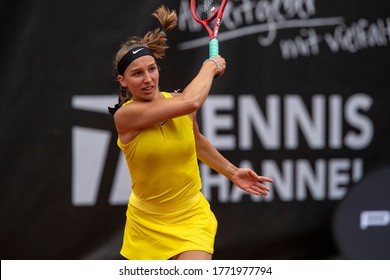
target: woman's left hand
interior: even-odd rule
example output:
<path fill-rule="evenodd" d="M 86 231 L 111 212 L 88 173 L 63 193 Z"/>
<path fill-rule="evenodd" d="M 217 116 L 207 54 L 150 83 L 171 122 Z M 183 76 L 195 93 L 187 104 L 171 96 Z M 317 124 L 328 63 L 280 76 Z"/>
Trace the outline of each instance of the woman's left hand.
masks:
<path fill-rule="evenodd" d="M 274 181 L 270 178 L 266 177 L 257 175 L 254 171 L 248 168 L 238 168 L 230 179 L 236 186 L 245 191 L 251 194 L 257 195 L 261 195 L 266 196 L 270 190 L 263 182 L 267 182 L 271 183 Z"/>

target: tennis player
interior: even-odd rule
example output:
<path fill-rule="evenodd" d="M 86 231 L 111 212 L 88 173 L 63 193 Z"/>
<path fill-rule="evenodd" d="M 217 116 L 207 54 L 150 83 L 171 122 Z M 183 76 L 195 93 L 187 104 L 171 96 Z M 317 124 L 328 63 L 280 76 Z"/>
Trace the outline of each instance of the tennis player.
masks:
<path fill-rule="evenodd" d="M 167 33 L 177 25 L 177 14 L 161 5 L 153 14 L 160 22 L 162 27 L 147 33 L 143 38 L 131 37 L 122 43 L 113 62 L 116 78 L 120 85 L 119 103 L 115 107 L 109 109 L 113 116 L 118 135 L 117 145 L 124 153 L 132 180 L 132 192 L 128 204 L 121 255 L 128 259 L 140 260 L 189 259 L 212 259 L 217 228 L 217 222 L 208 202 L 201 192 L 201 180 L 198 163 L 198 159 L 229 179 L 238 187 L 254 195 L 267 195 L 269 189 L 263 182 L 273 182 L 270 178 L 259 176 L 252 169 L 236 167 L 219 153 L 213 145 L 200 133 L 196 119 L 196 112 L 206 100 L 216 75 L 222 76 L 226 68 L 225 59 L 219 56 L 206 60 L 195 77 L 181 93 L 170 93 L 159 90 L 159 68 L 155 59 L 163 59 L 167 47 Z"/>

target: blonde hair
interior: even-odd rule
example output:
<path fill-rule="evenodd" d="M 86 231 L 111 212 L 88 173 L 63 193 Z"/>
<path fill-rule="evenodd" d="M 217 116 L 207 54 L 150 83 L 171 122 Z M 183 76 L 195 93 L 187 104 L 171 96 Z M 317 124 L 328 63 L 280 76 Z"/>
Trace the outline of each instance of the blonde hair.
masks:
<path fill-rule="evenodd" d="M 167 33 L 177 26 L 177 15 L 175 11 L 169 9 L 162 5 L 152 14 L 152 15 L 158 19 L 161 25 L 161 28 L 156 28 L 155 30 L 147 32 L 143 37 L 131 36 L 124 41 L 120 44 L 120 48 L 116 54 L 113 61 L 113 72 L 115 79 L 118 75 L 117 68 L 118 64 L 125 54 L 135 47 L 144 46 L 150 49 L 154 57 L 158 59 L 162 59 L 165 55 L 166 49 L 170 48 L 169 47 L 166 42 L 167 42 Z M 119 104 L 122 104 L 132 98 L 132 94 L 125 88 L 120 85 L 119 100 Z"/>

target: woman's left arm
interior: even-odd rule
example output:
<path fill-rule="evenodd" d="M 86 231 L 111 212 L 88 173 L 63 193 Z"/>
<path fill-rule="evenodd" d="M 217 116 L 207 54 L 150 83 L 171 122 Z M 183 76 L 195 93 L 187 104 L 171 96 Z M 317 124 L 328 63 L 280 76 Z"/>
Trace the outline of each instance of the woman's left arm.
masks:
<path fill-rule="evenodd" d="M 263 182 L 267 182 L 272 183 L 273 181 L 271 178 L 260 176 L 255 172 L 249 168 L 239 168 L 234 165 L 223 156 L 212 144 L 205 136 L 200 133 L 196 118 L 196 113 L 192 114 L 196 146 L 197 156 L 199 160 L 206 164 L 211 168 L 229 179 L 239 188 L 249 193 L 256 195 L 262 195 L 266 196 L 270 190 Z"/>

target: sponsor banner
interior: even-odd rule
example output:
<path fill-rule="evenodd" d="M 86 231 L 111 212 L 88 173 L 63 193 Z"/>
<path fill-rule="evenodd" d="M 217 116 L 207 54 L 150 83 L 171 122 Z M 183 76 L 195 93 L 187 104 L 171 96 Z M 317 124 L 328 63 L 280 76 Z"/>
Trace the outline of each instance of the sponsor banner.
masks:
<path fill-rule="evenodd" d="M 387 66 L 390 62 L 390 16 L 388 2 L 291 0 L 231 0 L 227 5 L 219 34 L 220 52 L 227 62 L 227 70 L 223 77 L 216 79 L 209 97 L 197 114 L 201 131 L 223 155 L 238 166 L 250 167 L 259 173 L 274 179 L 270 195 L 264 198 L 248 195 L 237 188 L 228 180 L 201 163 L 202 189 L 219 222 L 214 259 L 271 259 L 388 258 L 388 254 L 379 252 L 381 244 L 388 244 L 389 209 L 379 204 L 385 196 L 385 178 L 379 176 L 384 184 L 367 184 L 368 176 L 390 165 L 389 135 L 386 131 L 390 122 L 390 99 Z M 21 8 L 9 5 L 5 8 L 14 15 L 4 29 L 5 38 L 0 89 L 3 136 L 1 140 L 0 214 L 3 222 L 0 232 L 1 255 L 3 259 L 121 259 L 119 253 L 124 226 L 127 201 L 131 191 L 131 180 L 123 156 L 116 145 L 117 135 L 107 107 L 116 103 L 118 86 L 112 74 L 111 61 L 121 41 L 129 35 L 142 36 L 159 25 L 151 14 L 161 3 L 177 11 L 179 19 L 177 28 L 168 34 L 169 47 L 165 59 L 161 61 L 160 88 L 165 91 L 183 90 L 194 76 L 208 55 L 208 34 L 192 17 L 188 0 L 134 2 L 97 0 L 90 3 L 52 1 L 48 4 L 24 3 Z M 362 203 L 357 189 L 363 189 L 370 194 L 370 205 Z M 367 244 L 374 239 L 372 247 L 352 250 L 354 239 Z M 348 240 L 347 235 L 357 236 Z"/>

